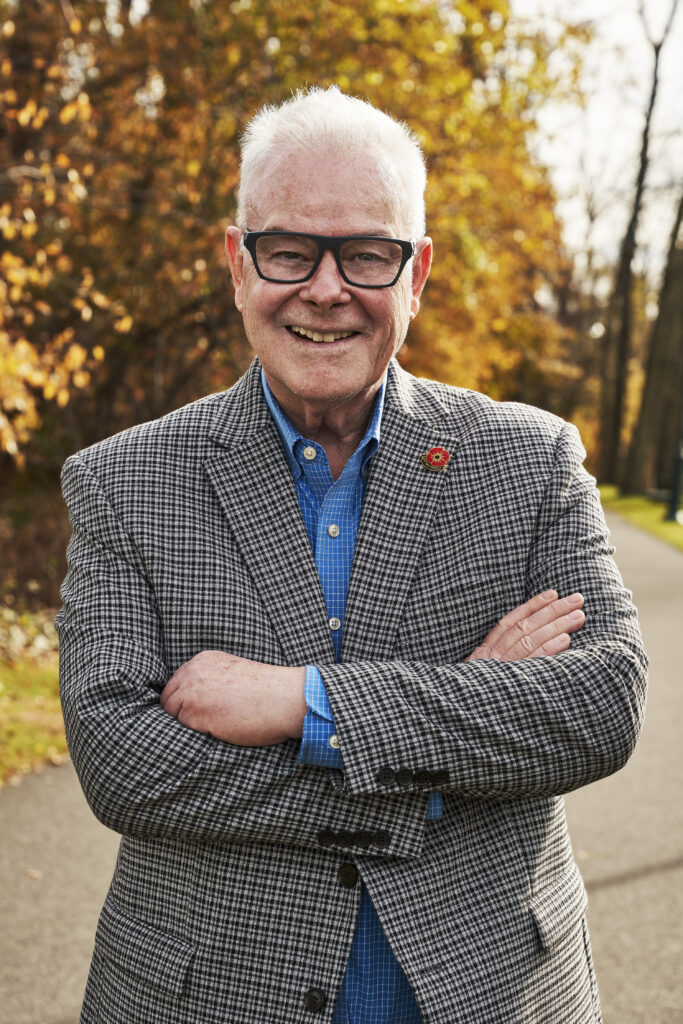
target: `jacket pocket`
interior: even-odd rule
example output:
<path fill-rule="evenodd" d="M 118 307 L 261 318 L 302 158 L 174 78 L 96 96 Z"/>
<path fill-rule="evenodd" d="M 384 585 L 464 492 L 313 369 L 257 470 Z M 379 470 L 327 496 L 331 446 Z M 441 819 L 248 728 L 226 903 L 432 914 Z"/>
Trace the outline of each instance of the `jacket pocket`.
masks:
<path fill-rule="evenodd" d="M 95 946 L 100 957 L 146 983 L 151 987 L 178 998 L 186 994 L 191 970 L 197 949 L 188 943 L 124 913 L 109 896 L 106 901 L 100 917 L 96 935 Z"/>
<path fill-rule="evenodd" d="M 549 951 L 559 944 L 566 934 L 582 920 L 587 906 L 587 894 L 578 868 L 573 862 L 569 869 L 558 879 L 544 887 L 531 898 L 529 906 L 536 925 L 541 944 L 544 950 Z"/>

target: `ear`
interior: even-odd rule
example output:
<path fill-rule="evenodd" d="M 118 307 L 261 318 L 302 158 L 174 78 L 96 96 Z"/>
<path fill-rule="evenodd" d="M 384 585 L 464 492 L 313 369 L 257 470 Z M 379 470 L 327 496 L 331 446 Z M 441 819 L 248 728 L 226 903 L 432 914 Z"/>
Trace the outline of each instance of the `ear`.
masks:
<path fill-rule="evenodd" d="M 244 255 L 241 240 L 242 233 L 240 229 L 234 226 L 229 226 L 226 232 L 225 243 L 225 250 L 235 291 L 235 303 L 238 310 L 242 311 L 242 292 L 243 270 L 243 261 Z"/>
<path fill-rule="evenodd" d="M 420 298 L 430 271 L 432 260 L 432 240 L 428 237 L 424 237 L 417 242 L 417 252 L 413 259 L 412 284 L 411 306 L 410 319 L 414 319 L 419 310 Z"/>

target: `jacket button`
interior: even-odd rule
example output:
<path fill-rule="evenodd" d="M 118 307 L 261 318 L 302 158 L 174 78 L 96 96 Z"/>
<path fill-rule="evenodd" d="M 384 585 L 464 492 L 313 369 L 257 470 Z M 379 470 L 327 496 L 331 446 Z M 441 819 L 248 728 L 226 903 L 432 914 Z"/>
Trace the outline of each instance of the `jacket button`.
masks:
<path fill-rule="evenodd" d="M 436 771 L 432 772 L 432 782 L 434 786 L 438 787 L 444 785 L 448 782 L 448 771 L 444 769 L 441 769 Z"/>
<path fill-rule="evenodd" d="M 361 848 L 367 848 L 372 845 L 374 838 L 372 831 L 360 830 L 355 833 L 355 845 Z"/>
<path fill-rule="evenodd" d="M 327 847 L 335 843 L 336 837 L 335 833 L 331 830 L 325 829 L 318 832 L 318 841 L 321 846 Z"/>
<path fill-rule="evenodd" d="M 379 831 L 375 833 L 374 840 L 374 844 L 378 847 L 382 849 L 387 848 L 390 844 L 391 838 L 388 832 L 384 831 Z"/>
<path fill-rule="evenodd" d="M 413 782 L 413 772 L 404 768 L 397 771 L 395 777 L 398 784 L 402 787 L 410 786 Z"/>
<path fill-rule="evenodd" d="M 414 773 L 414 782 L 418 785 L 423 787 L 432 785 L 432 774 L 428 770 L 420 769 Z"/>
<path fill-rule="evenodd" d="M 307 1010 L 315 1013 L 321 1011 L 325 1003 L 325 995 L 323 991 L 315 987 L 309 989 L 304 996 L 304 1005 Z"/>
<path fill-rule="evenodd" d="M 336 834 L 335 841 L 336 845 L 347 847 L 355 846 L 355 833 L 343 830 Z"/>
<path fill-rule="evenodd" d="M 382 767 L 377 775 L 377 780 L 380 785 L 385 786 L 389 786 L 393 784 L 395 780 L 395 775 L 393 771 L 390 767 Z"/>
<path fill-rule="evenodd" d="M 353 888 L 358 880 L 358 872 L 356 868 L 353 864 L 347 862 L 342 864 L 339 868 L 338 875 L 341 885 L 346 888 Z"/>

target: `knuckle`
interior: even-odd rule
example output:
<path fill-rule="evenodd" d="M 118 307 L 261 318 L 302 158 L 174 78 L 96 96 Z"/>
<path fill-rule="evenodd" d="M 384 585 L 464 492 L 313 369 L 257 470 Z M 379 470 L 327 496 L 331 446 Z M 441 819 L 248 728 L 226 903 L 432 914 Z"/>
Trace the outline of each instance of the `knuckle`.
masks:
<path fill-rule="evenodd" d="M 529 634 L 524 634 L 521 638 L 518 643 L 519 648 L 520 648 L 524 656 L 528 656 L 533 652 L 534 648 L 534 644 L 532 639 Z"/>

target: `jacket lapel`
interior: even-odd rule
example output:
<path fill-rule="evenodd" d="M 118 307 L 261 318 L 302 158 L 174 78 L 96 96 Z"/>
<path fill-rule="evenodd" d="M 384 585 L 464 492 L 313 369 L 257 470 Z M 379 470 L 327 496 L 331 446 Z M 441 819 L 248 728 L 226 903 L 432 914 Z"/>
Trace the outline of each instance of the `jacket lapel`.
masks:
<path fill-rule="evenodd" d="M 228 394 L 209 437 L 217 446 L 216 453 L 205 460 L 204 467 L 217 495 L 245 562 L 280 641 L 289 664 L 335 662 L 325 605 L 313 557 L 301 515 L 295 488 L 277 431 L 264 400 L 260 380 L 260 365 L 255 362 L 242 380 Z"/>
<path fill-rule="evenodd" d="M 391 658 L 402 615 L 403 607 L 446 486 L 454 473 L 459 441 L 453 434 L 439 431 L 438 422 L 444 415 L 437 402 L 417 416 L 402 392 L 409 384 L 409 378 L 392 365 L 390 370 L 378 452 L 373 460 L 361 517 L 346 607 L 342 661 L 350 661 Z M 451 453 L 451 461 L 443 472 L 432 472 L 423 466 L 419 456 L 435 446 L 442 446 Z"/>

